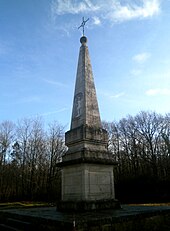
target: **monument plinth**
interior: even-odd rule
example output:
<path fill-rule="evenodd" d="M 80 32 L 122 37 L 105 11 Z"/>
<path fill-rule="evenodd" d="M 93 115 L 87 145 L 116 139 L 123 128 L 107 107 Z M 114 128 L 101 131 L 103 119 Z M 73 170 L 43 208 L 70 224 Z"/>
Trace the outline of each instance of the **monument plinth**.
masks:
<path fill-rule="evenodd" d="M 83 35 L 80 40 L 81 44 L 79 56 L 76 80 L 73 104 L 73 106 L 70 130 L 65 133 L 65 143 L 68 148 L 67 153 L 62 157 L 62 162 L 58 164 L 62 169 L 62 199 L 60 203 L 58 203 L 58 209 L 63 210 L 89 210 L 109 208 L 119 208 L 119 203 L 115 198 L 113 170 L 115 163 L 112 158 L 112 154 L 108 152 L 107 144 L 108 138 L 107 131 L 102 128 L 95 88 L 91 64 L 87 44 L 87 38 Z"/>

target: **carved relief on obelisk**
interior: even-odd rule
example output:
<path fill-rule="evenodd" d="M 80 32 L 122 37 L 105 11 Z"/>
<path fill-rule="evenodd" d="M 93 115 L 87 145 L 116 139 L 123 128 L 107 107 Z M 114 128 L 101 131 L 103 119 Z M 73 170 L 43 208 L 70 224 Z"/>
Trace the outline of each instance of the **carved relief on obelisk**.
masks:
<path fill-rule="evenodd" d="M 83 95 L 80 91 L 80 93 L 76 94 L 74 98 L 74 104 L 73 115 L 73 119 L 80 117 L 82 114 L 82 101 Z"/>

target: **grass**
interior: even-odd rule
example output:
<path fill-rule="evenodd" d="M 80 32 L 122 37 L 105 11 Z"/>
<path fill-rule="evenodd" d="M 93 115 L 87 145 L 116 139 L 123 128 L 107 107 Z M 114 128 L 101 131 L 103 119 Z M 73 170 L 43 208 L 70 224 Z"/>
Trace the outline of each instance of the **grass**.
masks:
<path fill-rule="evenodd" d="M 0 203 L 0 209 L 17 208 L 23 208 L 40 207 L 49 206 L 53 206 L 53 205 L 46 202 L 37 202 L 27 201 L 23 201 L 21 202 L 10 202 Z M 130 206 L 170 206 L 170 203 L 144 203 L 142 204 L 127 204 Z"/>
<path fill-rule="evenodd" d="M 136 206 L 170 206 L 170 203 L 145 203 L 141 204 L 129 204 L 127 205 Z"/>
<path fill-rule="evenodd" d="M 0 209 L 16 208 L 23 208 L 38 207 L 49 206 L 49 204 L 44 202 L 36 202 L 24 201 L 22 202 L 10 202 L 0 203 Z"/>

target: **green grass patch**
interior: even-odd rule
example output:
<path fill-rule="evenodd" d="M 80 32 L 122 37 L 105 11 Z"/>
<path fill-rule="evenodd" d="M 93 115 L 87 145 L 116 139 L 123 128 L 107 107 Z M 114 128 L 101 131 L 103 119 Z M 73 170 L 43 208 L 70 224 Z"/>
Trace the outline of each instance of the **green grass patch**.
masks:
<path fill-rule="evenodd" d="M 127 205 L 136 206 L 170 206 L 170 203 L 145 203 L 141 204 L 129 204 Z"/>
<path fill-rule="evenodd" d="M 22 202 L 10 202 L 0 203 L 0 209 L 16 208 L 25 208 L 36 207 L 51 206 L 47 203 L 43 202 L 34 202 L 24 201 Z"/>

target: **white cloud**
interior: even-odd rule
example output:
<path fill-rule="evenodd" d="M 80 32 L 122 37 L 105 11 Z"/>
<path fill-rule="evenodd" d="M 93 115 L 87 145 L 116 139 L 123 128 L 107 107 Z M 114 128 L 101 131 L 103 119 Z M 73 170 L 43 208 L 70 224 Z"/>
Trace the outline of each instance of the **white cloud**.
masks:
<path fill-rule="evenodd" d="M 45 78 L 42 80 L 49 84 L 54 85 L 61 87 L 66 87 L 66 85 L 61 82 L 58 82 L 53 80 L 45 79 Z"/>
<path fill-rule="evenodd" d="M 134 56 L 133 57 L 132 59 L 136 62 L 140 64 L 142 64 L 148 60 L 150 58 L 151 54 L 146 52 L 142 53 L 141 53 Z"/>
<path fill-rule="evenodd" d="M 119 93 L 115 95 L 110 96 L 110 98 L 119 98 L 125 95 L 124 91 L 123 93 L 122 91 L 121 93 Z"/>
<path fill-rule="evenodd" d="M 91 0 L 81 0 L 83 1 L 75 0 L 54 0 L 52 3 L 52 9 L 53 13 L 55 13 L 59 15 L 66 14 L 76 14 L 89 12 L 93 12 L 97 10 L 98 10 L 99 7 L 98 6 L 93 4 Z"/>
<path fill-rule="evenodd" d="M 106 1 L 100 0 L 53 0 L 51 5 L 52 15 L 77 14 L 88 14 L 88 17 L 92 17 L 95 23 L 93 24 L 98 25 L 103 20 L 109 20 L 111 23 L 120 22 L 136 19 L 145 19 L 153 16 L 159 13 L 160 11 L 160 4 L 161 0 L 138 0 L 140 1 L 127 0 L 123 1 L 119 0 L 104 0 Z"/>
<path fill-rule="evenodd" d="M 146 91 L 146 95 L 151 96 L 158 96 L 156 95 L 165 96 L 170 96 L 170 89 L 164 88 L 157 88 L 155 89 L 150 89 Z"/>
<path fill-rule="evenodd" d="M 52 111 L 46 112 L 41 114 L 41 116 L 47 116 L 55 114 L 68 110 L 69 109 L 65 107 L 54 111 Z"/>
<path fill-rule="evenodd" d="M 92 22 L 96 25 L 100 25 L 101 24 L 101 20 L 98 18 L 100 17 L 94 16 L 93 19 L 94 22 Z"/>
<path fill-rule="evenodd" d="M 108 12 L 108 18 L 109 18 L 113 21 L 118 21 L 120 22 L 135 19 L 139 18 L 139 19 L 151 17 L 154 15 L 159 13 L 160 9 L 160 0 L 139 0 L 141 1 L 136 1 L 134 4 L 134 1 L 128 1 L 128 3 L 123 5 L 122 3 L 121 5 L 121 1 L 115 1 L 115 3 L 112 3 L 112 11 Z"/>

